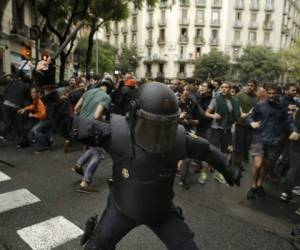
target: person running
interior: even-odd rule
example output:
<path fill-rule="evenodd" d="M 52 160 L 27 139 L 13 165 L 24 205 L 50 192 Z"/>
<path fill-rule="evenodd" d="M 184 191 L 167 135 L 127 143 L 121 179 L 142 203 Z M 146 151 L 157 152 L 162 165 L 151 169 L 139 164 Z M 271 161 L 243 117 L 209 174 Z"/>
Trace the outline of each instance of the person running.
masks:
<path fill-rule="evenodd" d="M 273 167 L 279 156 L 281 141 L 283 137 L 284 128 L 290 127 L 290 122 L 287 110 L 285 108 L 280 101 L 279 96 L 279 91 L 277 86 L 272 84 L 272 85 L 267 86 L 267 100 L 257 104 L 254 108 L 248 119 L 250 124 L 253 129 L 253 137 L 251 147 L 251 152 L 254 162 L 252 169 L 252 184 L 250 189 L 247 194 L 247 199 L 254 199 L 256 195 L 263 198 L 266 194 L 263 187 L 268 168 Z"/>
<path fill-rule="evenodd" d="M 235 165 L 239 167 L 240 169 L 244 170 L 244 167 L 242 165 L 243 161 L 248 162 L 248 156 L 251 143 L 252 135 L 252 129 L 247 120 L 253 109 L 258 102 L 258 98 L 256 94 L 257 84 L 256 80 L 250 80 L 241 92 L 236 95 L 238 101 L 240 106 L 241 115 L 241 119 L 237 121 L 235 128 L 234 147 L 234 161 Z"/>
<path fill-rule="evenodd" d="M 78 102 L 75 107 L 75 113 L 78 113 L 80 118 L 91 118 L 97 120 L 104 120 L 105 113 L 108 109 L 110 104 L 111 99 L 107 93 L 109 87 L 103 84 L 100 88 L 95 88 L 91 89 L 84 93 L 80 100 Z M 98 167 L 100 163 L 104 158 L 103 152 L 101 148 L 97 147 L 90 147 L 78 160 L 76 164 L 71 170 L 83 176 L 83 178 L 80 184 L 78 191 L 83 192 L 96 192 L 97 190 L 91 187 L 92 178 Z M 86 164 L 85 172 L 83 169 Z"/>
<path fill-rule="evenodd" d="M 228 82 L 223 82 L 220 88 L 221 92 L 216 98 L 213 98 L 205 114 L 208 118 L 212 119 L 211 131 L 211 135 L 210 142 L 215 146 L 220 149 L 227 156 L 232 150 L 232 134 L 231 130 L 232 126 L 240 117 L 240 107 L 238 102 L 235 97 L 232 97 L 230 93 L 231 86 Z M 215 179 L 222 184 L 226 184 L 225 180 L 221 173 L 216 172 Z"/>

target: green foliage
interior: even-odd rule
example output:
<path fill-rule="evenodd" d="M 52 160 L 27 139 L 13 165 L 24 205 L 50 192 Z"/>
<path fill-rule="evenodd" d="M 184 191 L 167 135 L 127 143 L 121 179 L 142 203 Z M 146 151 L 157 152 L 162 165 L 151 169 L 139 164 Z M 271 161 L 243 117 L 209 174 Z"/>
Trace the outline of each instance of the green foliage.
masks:
<path fill-rule="evenodd" d="M 137 51 L 135 48 L 124 48 L 121 53 L 118 57 L 118 63 L 116 67 L 119 70 L 123 73 L 131 72 L 135 72 L 139 65 L 139 61 Z"/>
<path fill-rule="evenodd" d="M 282 51 L 282 54 L 286 68 L 287 72 L 287 77 L 289 82 L 298 81 L 300 80 L 300 39 L 298 40 L 297 40 L 294 46 L 292 46 L 289 48 Z"/>
<path fill-rule="evenodd" d="M 240 77 L 240 80 L 245 81 L 251 79 L 255 79 L 261 82 L 273 82 L 277 80 L 284 71 L 284 65 L 279 54 L 274 52 L 266 47 L 258 46 L 248 47 L 244 49 L 241 57 L 237 59 L 238 66 L 237 64 Z"/>
<path fill-rule="evenodd" d="M 103 73 L 107 72 L 111 73 L 114 69 L 115 67 L 115 63 L 116 59 L 117 49 L 109 45 L 109 44 L 98 41 L 98 64 L 99 74 L 103 76 Z M 88 48 L 88 38 L 84 37 L 79 39 L 77 49 L 76 47 L 75 53 L 78 59 L 79 67 L 81 71 L 85 71 L 86 63 L 85 57 L 87 48 Z M 92 59 L 92 69 L 95 73 L 96 71 L 96 62 L 97 46 L 93 46 Z M 97 42 L 96 40 L 95 43 Z"/>
<path fill-rule="evenodd" d="M 203 55 L 201 59 L 200 59 L 195 62 L 195 66 L 194 77 L 199 80 L 204 81 L 208 79 L 214 79 L 219 78 L 224 79 L 228 73 L 230 68 L 229 57 L 222 52 L 216 50 L 212 50 L 210 53 Z"/>

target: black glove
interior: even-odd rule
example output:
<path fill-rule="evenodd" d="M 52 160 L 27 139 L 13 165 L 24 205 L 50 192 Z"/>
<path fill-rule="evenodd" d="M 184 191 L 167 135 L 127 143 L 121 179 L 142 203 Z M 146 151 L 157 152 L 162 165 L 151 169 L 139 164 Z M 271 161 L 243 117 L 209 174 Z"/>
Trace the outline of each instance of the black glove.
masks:
<path fill-rule="evenodd" d="M 241 171 L 241 170 L 237 168 L 230 168 L 224 173 L 223 174 L 223 175 L 225 179 L 230 186 L 234 186 L 235 185 L 240 186 L 240 181 L 242 176 Z"/>

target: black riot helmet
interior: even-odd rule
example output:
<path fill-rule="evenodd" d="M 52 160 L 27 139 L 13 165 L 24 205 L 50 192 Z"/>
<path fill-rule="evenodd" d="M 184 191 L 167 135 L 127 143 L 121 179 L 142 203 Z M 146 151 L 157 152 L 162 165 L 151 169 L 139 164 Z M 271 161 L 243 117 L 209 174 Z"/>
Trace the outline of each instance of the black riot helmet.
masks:
<path fill-rule="evenodd" d="M 135 144 L 147 151 L 153 153 L 165 153 L 170 151 L 173 147 L 176 139 L 179 115 L 179 110 L 177 98 L 169 87 L 160 83 L 148 83 L 143 85 L 138 89 L 136 97 L 130 104 L 129 111 L 129 122 L 131 126 L 131 130 L 134 138 Z"/>

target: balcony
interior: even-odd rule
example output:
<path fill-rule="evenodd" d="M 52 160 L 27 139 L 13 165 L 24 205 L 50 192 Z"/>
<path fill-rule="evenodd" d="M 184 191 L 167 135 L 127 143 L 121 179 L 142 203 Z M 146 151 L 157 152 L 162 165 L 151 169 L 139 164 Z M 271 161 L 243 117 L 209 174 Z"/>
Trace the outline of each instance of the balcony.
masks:
<path fill-rule="evenodd" d="M 165 27 L 166 25 L 166 20 L 167 19 L 163 18 L 159 21 L 159 26 L 161 27 Z"/>
<path fill-rule="evenodd" d="M 159 37 L 157 42 L 159 46 L 161 46 L 165 45 L 166 42 L 164 37 Z"/>
<path fill-rule="evenodd" d="M 188 26 L 189 24 L 189 19 L 187 18 L 181 18 L 180 21 L 180 25 L 183 26 Z"/>
<path fill-rule="evenodd" d="M 234 39 L 232 43 L 232 46 L 235 47 L 241 47 L 242 46 L 242 42 L 240 40 Z"/>
<path fill-rule="evenodd" d="M 132 24 L 131 29 L 132 32 L 137 32 L 137 24 Z"/>
<path fill-rule="evenodd" d="M 11 35 L 15 35 L 25 38 L 29 38 L 29 28 L 28 26 L 24 24 L 14 23 L 14 24 L 11 31 Z"/>
<path fill-rule="evenodd" d="M 205 26 L 205 20 L 201 18 L 196 18 L 195 21 L 195 26 Z"/>
<path fill-rule="evenodd" d="M 265 11 L 268 12 L 273 12 L 274 10 L 274 5 L 272 4 L 269 4 L 265 5 Z"/>
<path fill-rule="evenodd" d="M 149 29 L 153 29 L 153 23 L 154 22 L 150 21 L 148 23 L 147 21 L 146 28 Z"/>
<path fill-rule="evenodd" d="M 233 27 L 233 28 L 238 29 L 242 29 L 243 28 L 243 24 L 242 21 L 238 20 L 235 20 Z"/>
<path fill-rule="evenodd" d="M 211 38 L 210 41 L 210 45 L 213 46 L 218 46 L 219 44 L 219 39 L 217 38 Z"/>
<path fill-rule="evenodd" d="M 206 0 L 196 0 L 196 7 L 205 7 L 206 5 Z"/>
<path fill-rule="evenodd" d="M 124 33 L 128 33 L 128 27 L 127 26 L 123 26 L 121 29 L 121 32 Z"/>
<path fill-rule="evenodd" d="M 190 1 L 188 0 L 180 0 L 180 7 L 189 7 L 190 5 Z"/>
<path fill-rule="evenodd" d="M 166 0 L 164 1 L 161 0 L 159 6 L 161 9 L 164 9 L 168 7 L 168 4 Z"/>
<path fill-rule="evenodd" d="M 251 46 L 256 46 L 257 45 L 257 41 L 255 40 L 250 40 L 249 42 L 248 40 L 248 45 Z"/>
<path fill-rule="evenodd" d="M 249 25 L 249 29 L 258 29 L 258 23 L 256 22 L 251 22 Z"/>
<path fill-rule="evenodd" d="M 217 20 L 211 20 L 211 27 L 220 27 L 220 20 L 219 19 Z"/>
<path fill-rule="evenodd" d="M 250 6 L 250 10 L 253 11 L 259 11 L 259 4 L 258 3 L 256 4 L 251 4 Z"/>
<path fill-rule="evenodd" d="M 152 47 L 153 45 L 152 39 L 147 39 L 146 42 L 146 46 L 148 47 Z"/>
<path fill-rule="evenodd" d="M 235 6 L 235 10 L 244 10 L 244 1 L 236 1 Z"/>
<path fill-rule="evenodd" d="M 128 48 L 127 43 L 121 43 L 121 48 L 123 49 L 127 49 Z"/>
<path fill-rule="evenodd" d="M 273 28 L 273 22 L 264 22 L 263 29 L 266 30 L 272 30 Z"/>
<path fill-rule="evenodd" d="M 179 44 L 188 44 L 188 40 L 189 40 L 187 35 L 181 35 L 179 38 Z"/>
<path fill-rule="evenodd" d="M 212 5 L 211 7 L 214 8 L 222 8 L 222 0 L 213 0 Z"/>
<path fill-rule="evenodd" d="M 187 76 L 186 72 L 178 72 L 177 74 L 177 78 L 182 79 L 186 79 L 187 77 Z"/>
<path fill-rule="evenodd" d="M 204 37 L 202 36 L 196 36 L 194 39 L 194 44 L 197 45 L 204 45 L 205 44 Z"/>

